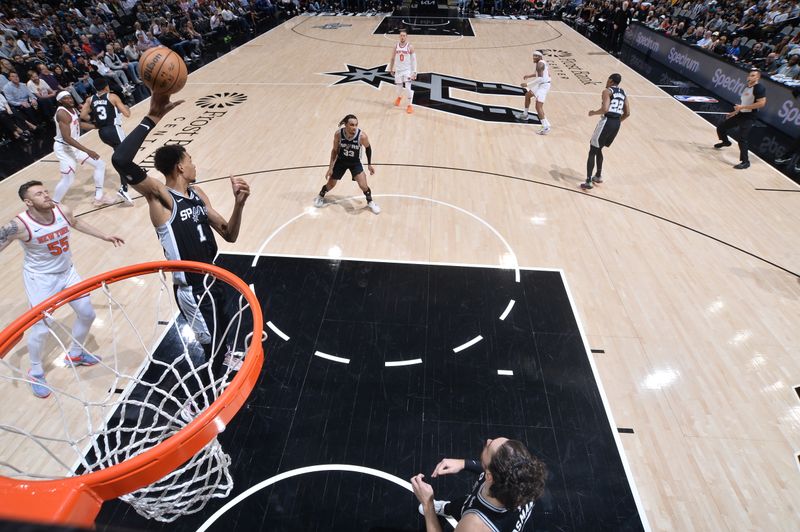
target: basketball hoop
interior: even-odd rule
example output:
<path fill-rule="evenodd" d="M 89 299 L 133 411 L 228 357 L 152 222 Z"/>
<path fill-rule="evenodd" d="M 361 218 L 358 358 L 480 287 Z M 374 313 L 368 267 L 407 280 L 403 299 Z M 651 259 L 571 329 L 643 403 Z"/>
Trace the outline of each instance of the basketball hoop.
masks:
<path fill-rule="evenodd" d="M 216 438 L 246 401 L 258 378 L 263 364 L 263 317 L 255 293 L 237 276 L 215 265 L 185 261 L 159 261 L 125 267 L 84 280 L 29 310 L 0 333 L 0 385 L 27 402 L 29 378 L 5 359 L 30 327 L 45 318 L 59 344 L 55 313 L 70 302 L 97 291 L 106 297 L 103 320 L 91 333 L 111 355 L 103 352 L 103 362 L 90 368 L 51 369 L 47 375 L 51 396 L 46 400 L 31 398 L 37 409 L 21 415 L 15 425 L 0 419 L 0 441 L 22 439 L 8 454 L 28 445 L 31 453 L 39 451 L 55 464 L 78 464 L 69 471 L 53 473 L 15 465 L 0 455 L 0 518 L 91 527 L 103 502 L 120 496 L 144 516 L 167 522 L 200 510 L 210 498 L 227 496 L 233 484 L 228 469 L 230 462 Z M 238 292 L 238 308 L 230 322 L 214 329 L 234 333 L 239 346 L 249 344 L 239 365 L 215 374 L 211 359 L 224 353 L 215 351 L 207 361 L 192 354 L 189 324 L 180 325 L 166 272 L 185 272 L 204 275 L 207 291 L 215 282 Z M 147 298 L 144 282 L 151 291 L 159 293 L 157 307 L 167 302 L 167 320 L 158 320 L 162 309 L 155 310 L 156 324 L 153 335 L 178 337 L 181 343 L 163 360 L 164 347 L 148 348 L 145 327 L 132 318 L 132 310 L 152 321 L 154 314 L 143 311 L 137 294 Z M 138 347 L 145 353 L 135 372 L 126 369 Z M 27 418 L 45 416 L 34 429 L 23 425 Z M 79 433 L 67 420 L 70 415 L 82 422 Z M 43 431 L 63 426 L 63 434 L 55 435 Z M 111 287 L 127 279 L 135 287 Z M 59 384 L 51 384 L 50 374 L 62 380 Z M 103 334 L 111 336 L 107 346 Z M 252 329 L 246 324 L 252 316 Z"/>

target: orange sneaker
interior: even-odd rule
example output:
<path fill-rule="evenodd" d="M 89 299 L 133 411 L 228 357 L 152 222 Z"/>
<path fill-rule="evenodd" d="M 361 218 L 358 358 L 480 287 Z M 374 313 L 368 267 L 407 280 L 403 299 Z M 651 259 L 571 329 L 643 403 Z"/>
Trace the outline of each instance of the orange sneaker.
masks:
<path fill-rule="evenodd" d="M 406 111 L 408 114 L 412 114 L 413 112 L 413 108 L 411 104 L 409 104 L 406 109 Z"/>
<path fill-rule="evenodd" d="M 395 100 L 394 105 L 396 106 L 400 106 L 401 100 L 402 99 L 401 97 L 397 97 Z"/>

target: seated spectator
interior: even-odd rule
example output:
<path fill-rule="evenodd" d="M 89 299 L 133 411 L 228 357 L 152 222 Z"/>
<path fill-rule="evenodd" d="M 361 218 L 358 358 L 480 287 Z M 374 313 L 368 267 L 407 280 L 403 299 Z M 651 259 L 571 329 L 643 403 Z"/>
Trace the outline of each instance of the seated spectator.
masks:
<path fill-rule="evenodd" d="M 727 49 L 724 55 L 726 55 L 735 61 L 739 59 L 742 54 L 742 50 L 740 46 L 741 40 L 739 36 L 733 39 L 731 45 Z"/>
<path fill-rule="evenodd" d="M 79 87 L 77 80 L 73 74 L 65 72 L 64 68 L 60 65 L 56 64 L 53 67 L 52 75 L 61 89 L 70 92 L 76 102 L 80 101 L 82 103 L 87 96 L 88 89 L 83 84 Z M 46 79 L 44 75 L 40 74 L 45 79 Z"/>
<path fill-rule="evenodd" d="M 89 62 L 101 76 L 107 79 L 111 87 L 118 86 L 123 94 L 126 96 L 130 96 L 134 88 L 130 83 L 124 72 L 120 70 L 113 70 L 106 65 L 104 61 L 105 52 L 101 52 L 90 57 Z"/>
<path fill-rule="evenodd" d="M 4 96 L 0 93 L 0 129 L 10 136 L 14 139 L 22 139 L 27 140 L 32 137 L 32 125 L 14 114 L 10 106 Z"/>
<path fill-rule="evenodd" d="M 43 80 L 39 77 L 38 72 L 32 69 L 28 71 L 28 75 L 29 79 L 26 85 L 28 89 L 37 99 L 42 113 L 45 119 L 55 115 L 55 111 L 57 106 L 55 99 L 56 93 L 53 87 L 51 87 Z"/>
<path fill-rule="evenodd" d="M 38 102 L 36 98 L 24 84 L 20 83 L 19 75 L 14 71 L 8 76 L 9 81 L 3 89 L 3 94 L 15 115 L 33 124 L 39 124 Z"/>
<path fill-rule="evenodd" d="M 191 20 L 187 20 L 183 27 L 181 34 L 184 40 L 189 41 L 196 51 L 199 58 L 201 51 L 203 44 L 203 40 L 202 36 L 195 28 Z"/>
<path fill-rule="evenodd" d="M 713 35 L 711 31 L 705 31 L 703 38 L 697 41 L 696 45 L 701 48 L 707 49 L 714 44 L 714 40 Z"/>
<path fill-rule="evenodd" d="M 138 66 L 138 60 L 141 54 L 136 45 L 136 38 L 129 38 L 126 45 L 123 50 L 124 55 L 131 64 L 136 63 Z"/>
<path fill-rule="evenodd" d="M 763 42 L 758 42 L 754 44 L 750 50 L 746 51 L 742 57 L 740 57 L 741 60 L 749 63 L 754 64 L 764 59 L 766 52 L 765 47 Z"/>
<path fill-rule="evenodd" d="M 142 84 L 135 69 L 125 58 L 125 60 L 116 54 L 112 44 L 106 44 L 106 51 L 103 60 L 106 66 L 113 71 L 117 71 L 126 74 L 126 80 L 129 80 L 136 84 Z"/>
<path fill-rule="evenodd" d="M 80 38 L 80 48 L 83 53 L 90 57 L 96 53 L 96 51 L 92 45 L 87 35 L 82 35 Z"/>
<path fill-rule="evenodd" d="M 136 46 L 137 50 L 141 53 L 152 47 L 157 46 L 155 43 L 148 38 L 147 33 L 142 33 L 138 35 Z"/>
<path fill-rule="evenodd" d="M 776 71 L 775 76 L 781 78 L 789 79 L 797 77 L 800 72 L 800 55 L 794 54 L 789 56 L 785 64 Z"/>
<path fill-rule="evenodd" d="M 3 39 L 4 43 L 0 48 L 0 57 L 4 58 L 9 59 L 16 55 L 20 55 L 21 53 L 13 36 L 7 36 Z"/>
<path fill-rule="evenodd" d="M 90 65 L 83 56 L 78 56 L 78 60 L 75 64 L 71 60 L 66 60 L 62 67 L 63 74 L 68 80 L 72 80 L 77 90 L 84 96 L 95 91 L 92 74 L 94 69 Z M 58 74 L 56 68 L 56 74 Z"/>
<path fill-rule="evenodd" d="M 727 55 L 729 48 L 727 41 L 727 36 L 723 35 L 717 39 L 712 46 L 711 50 L 714 54 L 718 55 L 723 56 Z"/>
<path fill-rule="evenodd" d="M 37 71 L 40 79 L 43 81 L 57 93 L 62 90 L 67 90 L 72 95 L 75 102 L 81 104 L 83 103 L 83 99 L 74 88 L 66 87 L 61 85 L 55 75 L 51 72 L 46 64 L 42 63 L 37 65 Z"/>

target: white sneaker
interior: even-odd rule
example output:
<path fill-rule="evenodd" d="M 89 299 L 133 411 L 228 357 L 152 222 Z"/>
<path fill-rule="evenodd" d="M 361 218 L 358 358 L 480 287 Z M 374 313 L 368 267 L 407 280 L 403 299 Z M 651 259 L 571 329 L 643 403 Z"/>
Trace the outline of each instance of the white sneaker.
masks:
<path fill-rule="evenodd" d="M 126 190 L 122 187 L 120 187 L 117 192 L 117 194 L 125 203 L 129 205 L 133 205 L 133 201 L 132 199 Z"/>
<path fill-rule="evenodd" d="M 324 198 L 319 195 L 315 197 L 313 201 L 313 205 L 318 208 L 320 208 L 324 206 Z"/>
<path fill-rule="evenodd" d="M 447 504 L 451 501 L 434 500 L 434 509 L 437 516 L 446 517 L 451 517 L 445 513 L 444 509 L 446 504 Z M 418 512 L 424 516 L 424 509 L 422 504 L 418 504 Z"/>
<path fill-rule="evenodd" d="M 549 127 L 545 127 L 543 128 L 537 132 L 537 134 L 542 135 L 546 135 L 550 132 L 551 128 Z"/>
<path fill-rule="evenodd" d="M 381 208 L 373 201 L 372 201 L 367 204 L 370 209 L 374 214 L 378 214 L 381 212 Z"/>

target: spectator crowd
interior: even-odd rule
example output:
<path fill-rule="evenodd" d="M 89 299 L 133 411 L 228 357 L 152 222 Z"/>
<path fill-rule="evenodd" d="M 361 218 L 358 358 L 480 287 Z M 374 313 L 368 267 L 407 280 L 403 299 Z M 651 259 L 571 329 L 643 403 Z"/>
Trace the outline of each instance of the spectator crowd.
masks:
<path fill-rule="evenodd" d="M 680 1 L 662 0 L 636 2 L 617 0 L 591 0 L 586 2 L 573 2 L 561 13 L 564 19 L 598 33 L 612 51 L 619 51 L 624 31 L 632 21 L 638 21 L 653 29 L 748 68 L 757 68 L 777 81 L 793 85 L 800 83 L 800 2 L 782 0 L 713 0 L 706 2 L 695 0 Z"/>
<path fill-rule="evenodd" d="M 112 91 L 131 104 L 150 95 L 138 76 L 138 59 L 150 47 L 165 45 L 180 54 L 190 68 L 200 62 L 209 45 L 241 37 L 248 38 L 258 27 L 273 23 L 280 14 L 296 10 L 298 0 L 290 0 L 291 8 L 274 4 L 269 0 L 20 0 L 0 3 L 0 138 L 10 141 L 31 139 L 37 129 L 50 126 L 57 107 L 56 93 L 67 90 L 79 106 L 95 91 L 94 82 L 101 77 L 107 80 Z"/>

